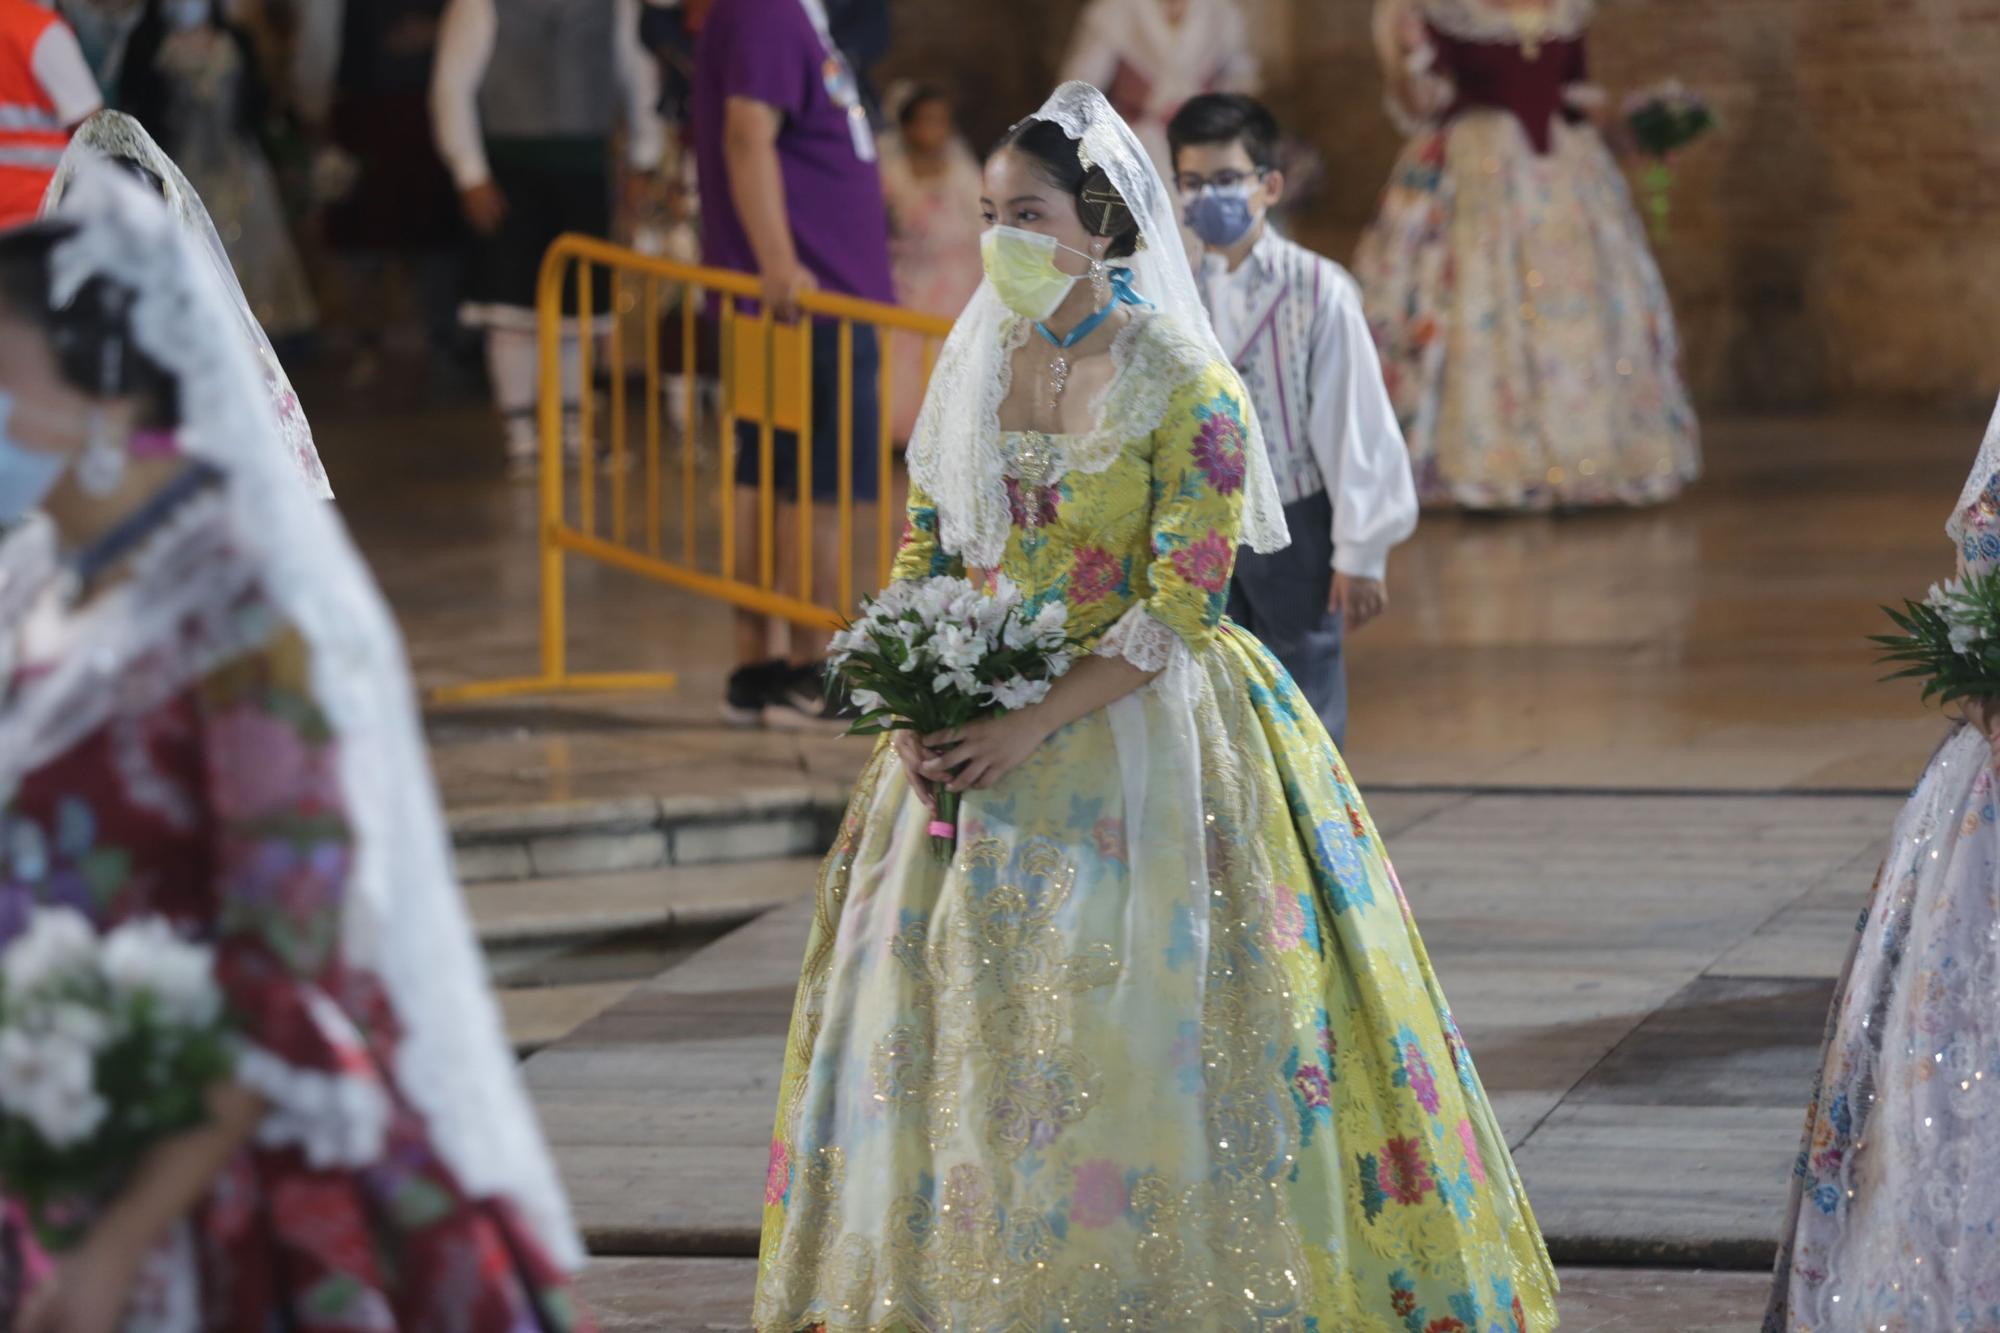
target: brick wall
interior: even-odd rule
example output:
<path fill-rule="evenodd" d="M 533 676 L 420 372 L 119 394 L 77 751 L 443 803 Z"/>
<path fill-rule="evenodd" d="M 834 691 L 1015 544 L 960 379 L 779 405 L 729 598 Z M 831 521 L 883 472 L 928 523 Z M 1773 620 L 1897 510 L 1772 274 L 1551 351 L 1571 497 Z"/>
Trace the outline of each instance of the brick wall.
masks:
<path fill-rule="evenodd" d="M 1675 74 L 1708 95 L 1725 125 L 1680 166 L 1672 234 L 1659 253 L 1680 314 L 1693 386 L 1708 406 L 1791 408 L 1854 400 L 1905 400 L 1968 408 L 1989 402 L 2000 385 L 2000 0 L 1606 0 L 1592 38 L 1596 77 L 1617 92 Z M 1265 49 L 1270 100 L 1290 125 L 1314 140 L 1327 165 L 1326 190 L 1298 225 L 1303 237 L 1344 258 L 1367 220 L 1400 144 L 1380 112 L 1380 85 L 1367 33 L 1371 0 L 1250 0 Z M 1079 0 L 898 0 L 899 48 L 884 74 L 949 71 L 963 95 L 968 129 L 984 143 L 1046 92 Z"/>

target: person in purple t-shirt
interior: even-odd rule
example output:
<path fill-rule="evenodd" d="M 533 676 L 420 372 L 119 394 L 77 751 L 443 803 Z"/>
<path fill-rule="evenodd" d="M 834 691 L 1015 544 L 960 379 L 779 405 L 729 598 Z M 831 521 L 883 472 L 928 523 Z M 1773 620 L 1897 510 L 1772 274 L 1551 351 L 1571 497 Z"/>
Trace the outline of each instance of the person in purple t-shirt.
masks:
<path fill-rule="evenodd" d="M 688 115 L 700 178 L 704 257 L 709 264 L 760 275 L 764 301 L 779 320 L 796 320 L 802 293 L 822 289 L 885 302 L 893 300 L 885 212 L 873 136 L 854 72 L 831 39 L 822 0 L 716 0 L 701 29 Z M 834 712 L 823 692 L 825 634 L 793 628 L 793 659 L 767 660 L 769 623 L 763 615 L 737 612 L 737 669 L 730 679 L 723 715 L 738 724 L 824 719 Z M 812 328 L 811 447 L 815 586 L 806 592 L 822 604 L 832 601 L 838 560 L 839 370 L 836 326 L 821 319 Z M 858 525 L 877 495 L 878 345 L 873 329 L 854 327 L 852 371 L 852 480 Z M 736 494 L 739 571 L 757 567 L 758 427 L 739 422 Z M 789 510 L 798 493 L 796 438 L 778 434 L 772 476 L 780 500 Z M 781 549 L 797 531 L 796 512 L 778 522 L 779 571 L 796 569 L 796 554 Z"/>

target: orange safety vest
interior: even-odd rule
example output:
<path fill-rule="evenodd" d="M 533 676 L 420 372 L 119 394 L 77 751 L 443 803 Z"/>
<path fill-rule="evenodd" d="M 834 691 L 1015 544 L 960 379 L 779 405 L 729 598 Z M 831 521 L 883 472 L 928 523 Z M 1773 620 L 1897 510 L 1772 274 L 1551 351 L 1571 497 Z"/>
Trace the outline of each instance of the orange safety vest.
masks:
<path fill-rule="evenodd" d="M 0 229 L 35 219 L 45 192 L 70 137 L 59 120 L 56 107 L 34 73 L 32 63 L 36 47 L 49 28 L 61 21 L 54 12 L 28 0 L 0 0 Z"/>

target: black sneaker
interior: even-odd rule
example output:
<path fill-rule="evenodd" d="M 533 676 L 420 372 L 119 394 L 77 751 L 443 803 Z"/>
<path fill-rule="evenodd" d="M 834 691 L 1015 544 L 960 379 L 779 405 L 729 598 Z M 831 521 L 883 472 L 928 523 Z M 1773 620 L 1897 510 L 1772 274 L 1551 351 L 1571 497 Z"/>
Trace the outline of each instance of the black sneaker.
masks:
<path fill-rule="evenodd" d="M 728 679 L 725 698 L 720 711 L 724 721 L 734 726 L 751 727 L 763 725 L 767 718 L 767 709 L 779 693 L 787 687 L 794 669 L 781 658 L 738 668 Z"/>
<path fill-rule="evenodd" d="M 790 669 L 790 678 L 770 696 L 764 719 L 767 725 L 782 729 L 842 731 L 861 716 L 838 677 L 830 678 L 823 663 Z"/>

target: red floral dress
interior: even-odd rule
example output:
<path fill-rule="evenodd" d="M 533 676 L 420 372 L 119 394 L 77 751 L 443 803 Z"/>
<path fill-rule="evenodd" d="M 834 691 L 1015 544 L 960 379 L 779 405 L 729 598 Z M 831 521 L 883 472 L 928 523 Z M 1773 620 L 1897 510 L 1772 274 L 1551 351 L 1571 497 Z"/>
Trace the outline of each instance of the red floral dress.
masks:
<path fill-rule="evenodd" d="M 587 1326 L 560 1272 L 507 1202 L 467 1197 L 394 1084 L 395 1017 L 376 977 L 343 961 L 340 922 L 353 847 L 336 773 L 334 739 L 311 691 L 306 642 L 253 594 L 230 617 L 253 645 L 158 705 L 117 713 L 59 758 L 32 773 L 0 815 L 0 945 L 17 933 L 34 904 L 71 905 L 105 929 L 135 914 L 159 914 L 215 948 L 218 978 L 247 1048 L 240 1075 L 273 1101 L 257 1141 L 229 1163 L 194 1216 L 204 1328 L 248 1333 L 282 1329 L 328 1333 L 564 1333 Z"/>

